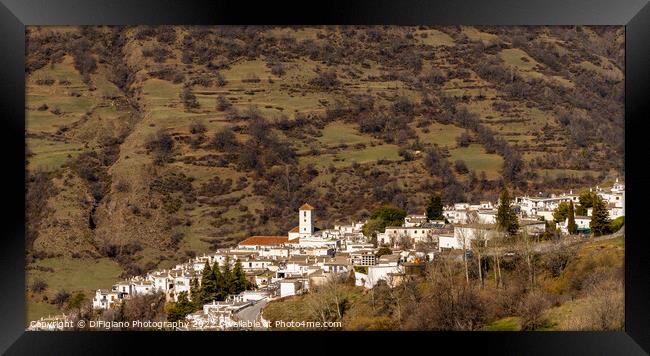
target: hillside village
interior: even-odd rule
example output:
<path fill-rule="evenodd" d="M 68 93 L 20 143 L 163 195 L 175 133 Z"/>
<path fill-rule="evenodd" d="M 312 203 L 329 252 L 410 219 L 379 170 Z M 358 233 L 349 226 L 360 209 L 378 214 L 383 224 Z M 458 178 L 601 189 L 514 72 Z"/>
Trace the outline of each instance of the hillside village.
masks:
<path fill-rule="evenodd" d="M 624 188 L 611 187 L 616 177 L 624 177 L 624 114 L 625 32 L 622 26 L 87 26 L 72 27 L 28 26 L 26 33 L 26 161 L 26 287 L 27 320 L 83 310 L 83 317 L 110 319 L 125 309 L 156 303 L 156 318 L 165 319 L 168 306 L 186 305 L 184 294 L 192 300 L 190 319 L 199 322 L 225 307 L 234 319 L 254 319 L 261 314 L 281 318 L 272 310 L 319 296 L 316 285 L 333 274 L 345 276 L 354 303 L 385 287 L 384 280 L 411 286 L 413 274 L 450 260 L 457 279 L 493 306 L 484 320 L 523 314 L 506 308 L 541 288 L 551 293 L 550 304 L 587 295 L 580 284 L 559 288 L 523 274 L 540 270 L 555 279 L 575 251 L 564 248 L 558 256 L 543 253 L 531 261 L 514 251 L 500 276 L 499 259 L 485 254 L 503 235 L 494 227 L 499 215 L 499 194 L 507 185 L 518 224 L 507 233 L 532 236 L 536 241 L 599 241 L 580 237 L 606 233 L 591 228 L 592 213 L 582 197 L 587 186 L 607 204 L 595 214 L 622 225 Z M 238 287 L 220 292 L 214 303 L 210 295 L 193 298 L 208 264 L 218 261 L 239 271 Z M 372 299 L 369 305 L 385 329 L 402 328 L 405 314 L 389 308 L 379 309 Z M 613 244 L 606 258 L 592 265 L 616 268 L 624 245 Z M 404 303 L 425 310 L 431 301 L 404 294 Z M 414 329 L 450 330 L 460 323 L 413 325 Z M 426 207 L 433 193 L 444 202 L 433 217 Z M 428 285 L 427 294 L 450 290 L 447 285 Z M 384 209 L 392 219 L 372 218 Z M 307 201 L 314 209 L 297 211 Z"/>
<path fill-rule="evenodd" d="M 405 217 L 402 226 L 387 226 L 385 231 L 377 234 L 375 243 L 363 233 L 364 221 L 322 230 L 317 228 L 317 210 L 306 202 L 298 210 L 299 224 L 282 236 L 252 236 L 229 248 L 219 249 L 213 253 L 195 257 L 170 269 L 160 270 L 115 283 L 110 290 L 98 289 L 92 301 L 93 310 L 108 310 L 118 308 L 121 302 L 135 296 L 163 292 L 168 302 L 178 302 L 180 294 L 191 295 L 194 282 L 200 286 L 202 273 L 207 266 L 239 265 L 253 289 L 204 305 L 201 310 L 187 315 L 184 330 L 213 330 L 246 328 L 256 322 L 263 329 L 269 327 L 269 322 L 263 319 L 260 307 L 254 318 L 242 324 L 241 312 L 258 304 L 305 293 L 338 277 L 353 279 L 356 286 L 372 289 L 379 281 L 385 281 L 390 287 L 399 284 L 405 276 L 422 268 L 425 263 L 437 258 L 462 258 L 470 255 L 476 239 L 489 240 L 504 233 L 496 228 L 497 203 L 484 201 L 477 204 L 459 203 L 443 207 L 444 220 L 429 220 L 425 214 L 410 214 Z M 546 231 L 548 222 L 553 221 L 553 214 L 562 203 L 579 203 L 580 194 L 569 193 L 545 196 L 518 196 L 511 201 L 511 208 L 517 215 L 521 232 L 537 237 Z M 625 185 L 617 180 L 614 185 L 607 189 L 596 187 L 589 190 L 599 196 L 606 205 L 610 220 L 625 216 Z M 591 207 L 585 216 L 575 215 L 576 234 L 590 236 Z M 557 229 L 564 235 L 568 234 L 568 219 L 557 223 Z"/>

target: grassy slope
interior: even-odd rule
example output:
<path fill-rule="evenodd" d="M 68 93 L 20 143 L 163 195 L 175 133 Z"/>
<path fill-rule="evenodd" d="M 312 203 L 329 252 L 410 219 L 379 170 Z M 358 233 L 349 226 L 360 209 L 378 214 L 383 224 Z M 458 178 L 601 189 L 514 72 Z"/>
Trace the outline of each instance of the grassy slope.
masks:
<path fill-rule="evenodd" d="M 317 74 L 314 69 L 326 67 L 321 63 L 302 57 L 283 62 L 287 74 L 280 77 L 272 75 L 264 59 L 240 60 L 221 72 L 228 82 L 224 87 L 193 87 L 201 107 L 195 112 L 185 112 L 178 98 L 182 85 L 145 76 L 146 70 L 141 72 L 135 87 L 141 90 L 138 95 L 145 117 L 135 128 L 121 148 L 120 160 L 110 169 L 114 179 L 133 179 L 136 186 L 147 182 L 138 182 L 135 172 L 140 172 L 151 164 L 151 160 L 142 147 L 147 136 L 161 128 L 183 135 L 189 134 L 189 124 L 196 119 L 206 125 L 208 138 L 221 127 L 234 124 L 226 120 L 224 112 L 215 111 L 215 97 L 223 94 L 241 111 L 255 105 L 270 120 L 284 114 L 291 118 L 298 113 L 323 113 L 327 103 L 346 100 L 351 94 L 372 94 L 378 105 L 391 105 L 385 97 L 403 95 L 417 101 L 421 100 L 421 92 L 408 88 L 403 81 L 369 81 L 365 79 L 387 73 L 381 64 L 369 60 L 364 66 L 355 63 L 350 67 L 359 72 L 361 80 L 347 78 L 340 67 L 336 69 L 346 91 L 322 91 L 310 89 L 306 83 Z M 110 70 L 101 65 L 92 77 L 94 91 L 84 84 L 69 55 L 62 62 L 41 68 L 27 78 L 27 130 L 28 170 L 56 170 L 70 158 L 95 147 L 98 135 L 103 132 L 116 132 L 125 125 L 124 112 L 120 112 L 108 97 L 119 92 L 106 78 Z M 512 108 L 505 112 L 495 110 L 492 105 L 503 97 L 500 90 L 471 71 L 468 79 L 450 79 L 442 84 L 442 95 L 468 96 L 470 109 L 480 114 L 482 121 L 512 142 L 527 141 L 532 147 L 528 158 L 538 153 L 533 142 L 534 133 L 546 124 L 557 125 L 553 114 L 523 101 L 510 102 Z M 394 161 L 396 166 L 377 166 L 381 170 L 408 172 L 417 166 L 412 162 L 402 162 L 395 145 L 383 144 L 378 140 L 360 132 L 354 124 L 335 122 L 326 126 L 318 136 L 290 140 L 296 151 L 303 152 L 310 148 L 324 149 L 347 143 L 347 148 L 318 156 L 307 155 L 300 158 L 301 164 L 315 163 L 322 173 L 311 184 L 318 189 L 321 183 L 334 176 L 324 170 L 331 164 L 339 168 L 349 167 L 353 162 L 371 164 L 379 160 Z M 422 143 L 449 147 L 452 161 L 463 159 L 471 170 L 485 171 L 489 178 L 497 178 L 503 161 L 499 156 L 486 154 L 479 144 L 465 148 L 455 148 L 455 138 L 464 131 L 456 126 L 435 123 L 428 126 L 428 132 L 413 126 Z M 195 223 L 183 229 L 185 236 L 178 253 L 188 250 L 200 253 L 208 251 L 210 245 L 200 239 L 210 236 L 212 227 L 205 215 L 212 209 L 198 203 L 182 213 Z M 450 69 L 462 67 L 462 63 L 450 64 L 446 50 L 457 45 L 447 32 L 434 29 L 416 29 L 414 35 L 418 42 L 436 49 L 436 58 L 423 60 L 425 69 L 436 67 Z M 181 171 L 195 179 L 192 183 L 196 189 L 216 175 L 237 180 L 243 174 L 230 168 L 206 167 L 176 162 L 160 171 Z M 505 49 L 498 55 L 503 61 L 532 76 L 546 76 L 535 70 L 534 60 L 520 50 Z M 317 36 L 323 29 L 299 29 L 273 28 L 266 35 L 276 38 L 292 37 L 299 41 L 305 40 L 324 41 Z M 472 27 L 463 27 L 462 32 L 470 38 L 487 44 L 499 41 L 499 37 Z M 73 270 L 59 267 L 60 279 L 71 281 L 69 287 L 88 288 L 88 281 L 78 278 Z M 254 195 L 249 187 L 239 193 L 245 196 L 243 202 L 253 210 L 262 208 L 262 198 Z M 587 69 L 619 75 L 604 58 L 600 63 L 580 64 Z M 137 254 L 143 261 L 166 259 L 167 253 L 148 249 Z M 177 154 L 179 158 L 212 153 L 179 145 Z M 173 66 L 185 72 L 201 70 L 199 66 L 188 68 L 181 64 L 178 55 L 165 61 L 165 66 Z M 222 216 L 235 219 L 244 215 L 234 204 Z M 352 184 L 357 179 L 338 172 L 339 185 Z M 417 182 L 422 179 L 415 174 L 401 173 L 401 181 Z M 139 58 L 140 53 L 135 50 L 131 58 L 154 68 L 162 66 Z M 514 117 L 523 118 L 522 122 L 503 124 L 497 120 Z M 50 86 L 37 84 L 38 79 L 53 79 L 58 82 Z M 256 83 L 242 81 L 254 74 L 261 80 Z M 114 276 L 118 272 L 107 268 L 106 276 Z M 36 110 L 43 103 L 50 107 L 45 111 Z M 70 127 L 66 133 L 58 135 L 57 130 Z M 101 286 L 109 287 L 111 283 L 107 277 Z M 366 144 L 366 148 L 353 148 L 356 143 Z M 58 108 L 63 113 L 56 115 L 49 111 Z M 584 174 L 585 171 L 572 171 L 568 174 Z M 58 263 L 69 262 L 64 257 Z M 66 79 L 68 84 L 58 83 Z"/>

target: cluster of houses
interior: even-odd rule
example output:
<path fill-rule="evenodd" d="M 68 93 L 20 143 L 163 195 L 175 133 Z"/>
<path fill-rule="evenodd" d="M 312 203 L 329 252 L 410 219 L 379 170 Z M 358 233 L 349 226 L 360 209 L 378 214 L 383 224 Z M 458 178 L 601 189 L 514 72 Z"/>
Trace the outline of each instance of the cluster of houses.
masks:
<path fill-rule="evenodd" d="M 299 224 L 284 236 L 252 236 L 227 249 L 221 249 L 211 254 L 195 257 L 168 270 L 157 271 L 116 283 L 111 290 L 97 290 L 92 306 L 97 309 L 110 309 L 131 296 L 163 291 L 169 301 L 176 301 L 180 292 L 190 293 L 191 280 L 199 282 L 206 262 L 210 264 L 240 263 L 249 281 L 256 286 L 255 290 L 231 296 L 224 301 L 207 304 L 198 312 L 188 316 L 188 320 L 198 323 L 208 329 L 237 321 L 235 315 L 242 310 L 262 300 L 269 300 L 301 294 L 326 283 L 335 277 L 353 279 L 356 285 L 372 289 L 381 279 L 392 285 L 399 283 L 406 274 L 416 272 L 443 250 L 471 250 L 473 240 L 480 238 L 488 240 L 497 235 L 496 224 L 496 207 L 490 201 L 477 204 L 459 203 L 444 208 L 443 214 L 446 220 L 430 220 L 424 215 L 407 215 L 402 226 L 390 226 L 377 235 L 377 247 L 362 234 L 363 221 L 322 230 L 315 228 L 315 209 L 307 203 L 298 209 Z M 552 212 L 560 203 L 570 201 L 578 204 L 578 195 L 571 193 L 546 197 L 515 197 L 513 207 L 519 216 L 520 228 L 531 234 L 542 234 L 546 228 L 545 220 L 553 220 Z M 624 186 L 617 181 L 610 190 L 596 187 L 595 191 L 606 201 L 611 219 L 624 215 Z M 579 228 L 589 228 L 589 217 L 575 216 Z M 566 221 L 557 225 L 566 232 Z"/>

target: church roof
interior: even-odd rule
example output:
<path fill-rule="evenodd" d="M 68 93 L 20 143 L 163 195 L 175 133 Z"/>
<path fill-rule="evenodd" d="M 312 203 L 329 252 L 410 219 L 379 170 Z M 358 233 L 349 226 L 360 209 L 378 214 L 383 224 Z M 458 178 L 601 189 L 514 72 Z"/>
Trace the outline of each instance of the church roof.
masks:
<path fill-rule="evenodd" d="M 314 207 L 306 203 L 302 205 L 299 209 L 300 210 L 314 210 Z"/>
<path fill-rule="evenodd" d="M 293 233 L 294 232 L 299 232 L 299 226 L 294 226 L 296 227 L 292 228 L 289 232 Z"/>

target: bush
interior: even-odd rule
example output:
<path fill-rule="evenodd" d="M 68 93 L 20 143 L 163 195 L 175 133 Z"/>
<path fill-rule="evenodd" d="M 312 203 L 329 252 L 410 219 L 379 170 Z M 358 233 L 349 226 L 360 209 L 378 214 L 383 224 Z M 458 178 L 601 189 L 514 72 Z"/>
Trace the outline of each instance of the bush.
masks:
<path fill-rule="evenodd" d="M 460 174 L 465 174 L 469 173 L 469 170 L 464 161 L 460 160 L 456 160 L 454 164 L 454 167 L 457 173 Z"/>
<path fill-rule="evenodd" d="M 228 151 L 236 147 L 238 143 L 235 135 L 231 128 L 226 127 L 216 132 L 210 143 L 211 146 L 219 150 Z"/>
<path fill-rule="evenodd" d="M 225 79 L 221 73 L 217 72 L 214 79 L 217 86 L 221 87 L 226 85 L 227 83 L 226 79 Z"/>
<path fill-rule="evenodd" d="M 219 95 L 216 100 L 216 109 L 219 111 L 225 111 L 231 108 L 233 106 L 232 105 L 229 100 L 222 95 Z"/>
<path fill-rule="evenodd" d="M 199 105 L 198 101 L 196 97 L 189 88 L 185 87 L 181 92 L 180 94 L 180 98 L 186 110 L 190 111 L 188 110 L 194 109 L 199 107 Z"/>
<path fill-rule="evenodd" d="M 50 78 L 47 78 L 43 79 L 38 79 L 36 80 L 36 84 L 40 85 L 49 86 L 53 85 L 55 82 L 55 80 Z"/>
<path fill-rule="evenodd" d="M 278 62 L 271 65 L 271 72 L 272 74 L 277 76 L 281 76 L 285 74 L 285 70 L 282 64 Z"/>
<path fill-rule="evenodd" d="M 611 221 L 610 226 L 611 224 L 611 232 L 616 232 L 620 230 L 624 225 L 625 216 L 621 216 Z"/>
<path fill-rule="evenodd" d="M 469 134 L 467 133 L 462 133 L 461 135 L 456 138 L 457 144 L 460 147 L 468 147 L 471 141 L 471 138 Z"/>
<path fill-rule="evenodd" d="M 165 131 L 166 130 L 161 129 L 153 135 L 148 137 L 146 141 L 145 145 L 149 152 L 153 153 L 155 158 L 154 162 L 157 164 L 161 164 L 167 161 L 171 155 L 174 146 L 174 142 L 170 134 Z"/>
<path fill-rule="evenodd" d="M 193 134 L 198 134 L 206 132 L 207 130 L 206 125 L 199 121 L 193 121 L 190 125 L 190 132 Z"/>
<path fill-rule="evenodd" d="M 30 290 L 34 293 L 40 293 L 44 291 L 47 287 L 47 283 L 41 279 L 36 278 L 32 283 L 30 287 Z"/>
<path fill-rule="evenodd" d="M 318 87 L 322 89 L 330 89 L 338 86 L 340 83 L 334 70 L 328 70 L 318 74 L 317 77 L 309 81 L 309 84 Z"/>
<path fill-rule="evenodd" d="M 61 307 L 67 302 L 70 297 L 69 293 L 63 289 L 62 289 L 58 291 L 57 292 L 51 301 L 52 304 L 56 304 L 57 306 Z"/>
<path fill-rule="evenodd" d="M 518 312 L 521 318 L 521 324 L 522 330 L 535 330 L 545 325 L 547 321 L 544 316 L 544 312 L 550 305 L 550 304 L 546 297 L 542 292 L 536 291 L 532 291 L 525 296 L 519 303 Z"/>
<path fill-rule="evenodd" d="M 115 189 L 119 192 L 126 192 L 130 191 L 130 185 L 127 181 L 121 180 L 115 184 Z"/>

